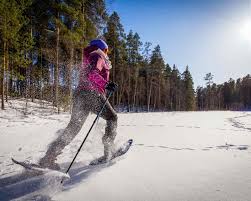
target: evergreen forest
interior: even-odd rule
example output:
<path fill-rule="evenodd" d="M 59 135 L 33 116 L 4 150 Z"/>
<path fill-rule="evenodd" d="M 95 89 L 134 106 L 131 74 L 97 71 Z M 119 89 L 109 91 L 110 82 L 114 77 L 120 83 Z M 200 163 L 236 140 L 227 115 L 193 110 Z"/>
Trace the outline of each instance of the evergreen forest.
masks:
<path fill-rule="evenodd" d="M 110 79 L 118 84 L 119 88 L 111 98 L 111 102 L 117 110 L 127 112 L 152 111 L 184 111 L 207 110 L 246 110 L 251 109 L 251 75 L 235 80 L 231 79 L 219 85 L 213 82 L 213 76 L 210 72 L 205 75 L 205 87 L 198 86 L 195 90 L 189 64 L 181 69 L 185 69 L 182 73 L 175 64 L 169 66 L 168 61 L 164 61 L 161 49 L 160 45 L 152 46 L 151 41 L 143 43 L 136 29 L 126 33 L 121 22 L 118 12 L 108 13 L 105 0 L 0 0 L 0 82 L 1 108 L 4 109 L 9 100 L 21 98 L 33 101 L 37 99 L 43 101 L 48 101 L 60 111 L 68 111 L 71 106 L 73 91 L 77 87 L 79 70 L 82 66 L 83 60 L 83 49 L 92 39 L 99 38 L 104 39 L 109 47 L 109 57 L 113 66 L 111 70 Z"/>

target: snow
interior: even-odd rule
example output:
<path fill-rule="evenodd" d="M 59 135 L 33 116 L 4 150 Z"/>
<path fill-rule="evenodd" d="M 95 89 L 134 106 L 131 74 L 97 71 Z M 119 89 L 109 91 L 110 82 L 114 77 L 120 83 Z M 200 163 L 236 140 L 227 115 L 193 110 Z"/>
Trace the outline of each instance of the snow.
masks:
<path fill-rule="evenodd" d="M 55 172 L 49 172 L 42 176 L 28 177 L 21 166 L 12 163 L 11 157 L 20 160 L 28 160 L 36 163 L 45 153 L 47 146 L 55 137 L 61 133 L 66 126 L 70 117 L 69 113 L 55 114 L 56 110 L 47 103 L 38 101 L 34 103 L 28 102 L 28 110 L 25 111 L 25 100 L 11 100 L 6 110 L 0 112 L 0 200 L 60 200 L 117 201 L 144 201 L 148 200 L 161 201 L 171 200 L 176 201 L 246 201 L 251 199 L 251 178 L 250 174 L 251 162 L 251 153 L 250 149 L 251 141 L 251 112 L 214 111 L 210 112 L 176 112 L 154 113 L 119 113 L 118 132 L 115 145 L 120 145 L 130 138 L 134 140 L 133 145 L 125 155 L 109 163 L 94 167 L 88 166 L 89 162 L 103 154 L 103 148 L 100 137 L 104 134 L 105 121 L 100 119 L 87 140 L 69 173 L 71 178 L 67 180 L 61 185 L 62 176 Z M 91 115 L 87 120 L 80 133 L 58 158 L 58 162 L 63 172 L 67 169 L 82 141 L 95 116 Z"/>

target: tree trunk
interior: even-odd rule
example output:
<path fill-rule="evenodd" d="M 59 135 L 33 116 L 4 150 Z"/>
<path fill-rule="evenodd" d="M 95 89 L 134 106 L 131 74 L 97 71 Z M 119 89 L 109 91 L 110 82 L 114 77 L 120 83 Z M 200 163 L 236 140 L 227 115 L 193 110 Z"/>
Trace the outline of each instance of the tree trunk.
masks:
<path fill-rule="evenodd" d="M 43 87 L 43 70 L 42 61 L 43 61 L 42 57 L 43 59 L 42 54 L 42 48 L 40 48 L 40 69 L 39 78 L 40 82 L 39 86 L 40 90 L 39 98 L 42 106 L 43 106 L 43 92 L 42 89 L 43 91 L 42 85 Z"/>
<path fill-rule="evenodd" d="M 82 11 L 83 21 L 85 24 L 85 0 L 82 0 Z M 82 48 L 81 63 L 81 67 L 83 65 L 84 61 L 84 49 Z M 84 23 L 83 32 L 83 37 L 84 41 L 86 37 L 86 31 L 85 33 L 86 28 L 85 30 L 85 25 Z"/>
<path fill-rule="evenodd" d="M 144 105 L 146 108 L 148 101 L 148 87 L 149 89 L 148 84 L 148 77 L 147 74 L 144 78 L 145 87 L 144 88 Z"/>
<path fill-rule="evenodd" d="M 5 101 L 8 102 L 8 82 L 9 78 L 8 80 L 9 75 L 9 71 L 8 67 L 9 65 L 8 50 L 8 45 L 6 45 L 6 50 L 7 56 L 6 54 L 6 59 L 5 64 L 6 62 L 5 71 L 6 78 L 5 87 L 6 87 L 5 92 Z"/>
<path fill-rule="evenodd" d="M 69 92 L 68 96 L 69 94 L 70 108 L 71 108 L 72 91 L 72 71 L 73 61 L 74 51 L 73 47 L 71 47 L 70 52 L 70 59 L 68 64 L 67 73 L 67 79 L 66 77 L 67 83 L 67 87 Z"/>
<path fill-rule="evenodd" d="M 30 93 L 31 101 L 34 102 L 35 96 L 35 80 L 33 71 L 32 64 L 30 66 Z"/>
<path fill-rule="evenodd" d="M 147 110 L 149 113 L 150 109 L 150 103 L 151 99 L 152 87 L 152 82 L 150 79 L 150 87 L 148 96 L 147 101 Z"/>
<path fill-rule="evenodd" d="M 54 71 L 54 106 L 57 107 L 58 111 L 59 114 L 60 112 L 60 110 L 58 102 L 58 88 L 59 82 L 58 84 L 59 72 L 59 38 L 60 30 L 58 26 L 56 30 L 57 31 L 56 34 L 57 34 L 56 37 L 56 63 Z"/>
<path fill-rule="evenodd" d="M 1 80 L 1 101 L 2 101 L 1 103 L 1 107 L 3 111 L 4 107 L 4 87 L 5 89 L 4 82 L 5 71 L 6 59 L 6 42 L 4 42 L 3 45 L 4 46 L 3 49 L 3 63 L 2 67 Z"/>
<path fill-rule="evenodd" d="M 26 68 L 26 74 L 25 72 L 26 77 L 25 81 L 26 79 L 25 88 L 25 99 L 26 103 L 25 107 L 25 111 L 24 112 L 26 116 L 28 109 L 28 88 L 29 90 L 28 86 L 29 80 L 30 72 L 28 72 L 28 68 Z"/>
<path fill-rule="evenodd" d="M 130 81 L 131 83 L 130 74 L 130 67 L 128 67 L 128 76 L 127 74 L 128 78 L 128 82 L 127 93 L 127 98 L 128 112 L 130 112 L 130 86 L 131 88 Z"/>
<path fill-rule="evenodd" d="M 154 95 L 154 104 L 153 105 L 154 111 L 156 111 L 157 99 L 158 98 L 157 93 L 155 88 L 154 92 L 153 97 Z"/>
<path fill-rule="evenodd" d="M 9 86 L 10 96 L 12 96 L 12 92 L 17 90 L 15 90 L 15 87 L 13 90 L 13 60 L 10 60 L 9 65 L 9 73 L 10 77 L 9 82 Z"/>
<path fill-rule="evenodd" d="M 120 105 L 122 100 L 122 97 L 124 93 L 124 87 L 125 89 L 124 84 L 124 74 L 122 74 L 121 82 L 120 85 L 120 89 L 118 93 L 119 93 L 118 98 L 118 105 Z"/>
<path fill-rule="evenodd" d="M 34 102 L 35 96 L 35 80 L 33 70 L 33 63 L 31 62 L 30 68 L 30 80 L 31 84 L 30 82 L 31 90 L 31 96 L 32 102 Z M 30 30 L 31 38 L 33 38 L 32 26 Z M 31 56 L 31 60 L 32 62 L 33 58 L 33 53 L 32 50 L 30 54 Z"/>
<path fill-rule="evenodd" d="M 113 53 L 114 64 L 112 70 L 113 68 L 112 73 L 112 81 L 115 81 L 115 76 L 116 70 L 115 72 L 116 66 L 116 58 L 115 51 L 116 47 L 115 49 L 115 43 L 113 43 L 113 46 L 114 50 L 113 48 L 114 55 Z M 115 93 L 112 97 L 112 101 L 114 105 L 115 103 Z"/>
<path fill-rule="evenodd" d="M 138 80 L 137 75 L 136 73 L 135 80 L 135 85 L 134 89 L 133 102 L 133 108 L 135 111 L 136 100 L 137 90 Z"/>
<path fill-rule="evenodd" d="M 158 97 L 157 108 L 160 109 L 161 105 L 161 75 L 159 75 L 159 80 L 158 93 Z"/>

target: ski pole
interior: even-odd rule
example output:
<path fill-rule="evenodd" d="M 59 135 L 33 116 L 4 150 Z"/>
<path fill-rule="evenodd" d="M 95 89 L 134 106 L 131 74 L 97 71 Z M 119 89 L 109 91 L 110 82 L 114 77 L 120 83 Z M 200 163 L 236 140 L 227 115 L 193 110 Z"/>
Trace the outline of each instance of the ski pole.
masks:
<path fill-rule="evenodd" d="M 83 141 L 74 157 L 66 172 L 64 173 L 66 174 L 68 173 L 76 158 L 85 142 L 93 127 L 99 117 L 103 111 L 107 102 L 108 102 L 108 100 L 111 96 L 113 92 L 114 91 L 110 91 L 108 96 L 105 101 L 105 102 L 102 107 L 98 114 L 97 115 L 90 128 L 86 135 L 86 136 Z M 61 181 L 62 184 L 63 180 L 63 178 Z"/>

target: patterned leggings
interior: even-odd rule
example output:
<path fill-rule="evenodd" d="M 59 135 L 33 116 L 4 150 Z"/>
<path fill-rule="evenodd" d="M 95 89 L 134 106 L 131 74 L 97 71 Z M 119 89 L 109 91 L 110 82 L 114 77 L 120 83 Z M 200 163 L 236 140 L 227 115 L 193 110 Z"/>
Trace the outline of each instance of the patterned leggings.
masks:
<path fill-rule="evenodd" d="M 78 90 L 74 92 L 73 99 L 73 105 L 71 119 L 68 125 L 60 136 L 50 144 L 45 156 L 40 160 L 40 163 L 54 163 L 57 157 L 62 151 L 74 138 L 78 134 L 87 118 L 90 112 L 97 114 L 101 109 L 106 100 L 105 96 L 94 91 Z M 104 150 L 105 154 L 111 144 L 113 143 L 116 136 L 117 120 L 117 115 L 115 111 L 109 102 L 107 102 L 103 111 L 101 114 L 101 117 L 106 120 L 107 124 L 106 123 L 105 134 L 102 139 L 104 146 Z"/>

